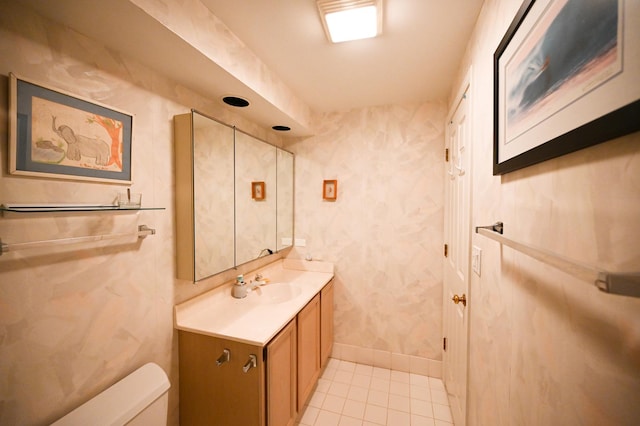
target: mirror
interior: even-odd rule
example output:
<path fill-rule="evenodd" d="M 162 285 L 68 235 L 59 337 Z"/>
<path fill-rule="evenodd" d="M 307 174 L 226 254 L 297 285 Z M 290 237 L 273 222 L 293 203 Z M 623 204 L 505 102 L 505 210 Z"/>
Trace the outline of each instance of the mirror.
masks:
<path fill-rule="evenodd" d="M 177 268 L 178 278 L 198 281 L 247 262 L 291 246 L 293 241 L 294 182 L 293 178 L 294 158 L 293 154 L 262 141 L 241 131 L 197 112 L 174 116 L 176 176 L 176 218 Z"/>
<path fill-rule="evenodd" d="M 279 251 L 293 245 L 294 223 L 294 155 L 282 149 L 277 148 L 276 162 L 277 166 L 277 204 L 276 211 L 277 215 L 276 222 L 276 231 L 277 235 L 276 242 L 276 250 Z"/>
<path fill-rule="evenodd" d="M 236 202 L 235 216 L 236 220 L 236 264 L 242 264 L 266 254 L 276 251 L 276 148 L 236 129 L 235 140 L 236 160 L 235 164 Z"/>
<path fill-rule="evenodd" d="M 195 112 L 193 112 L 193 175 L 194 210 L 195 281 L 199 280 L 235 266 L 234 247 L 234 129 Z"/>

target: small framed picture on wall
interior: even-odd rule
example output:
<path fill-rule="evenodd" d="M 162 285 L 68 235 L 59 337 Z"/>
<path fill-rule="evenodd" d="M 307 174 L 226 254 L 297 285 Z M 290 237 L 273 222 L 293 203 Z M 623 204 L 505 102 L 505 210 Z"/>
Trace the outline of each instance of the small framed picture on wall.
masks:
<path fill-rule="evenodd" d="M 252 198 L 257 201 L 259 201 L 264 200 L 266 196 L 265 183 L 261 181 L 256 181 L 258 182 L 252 182 L 251 188 L 252 190 Z"/>
<path fill-rule="evenodd" d="M 337 180 L 324 180 L 323 185 L 323 199 L 326 200 L 331 201 L 335 201 L 337 198 Z"/>

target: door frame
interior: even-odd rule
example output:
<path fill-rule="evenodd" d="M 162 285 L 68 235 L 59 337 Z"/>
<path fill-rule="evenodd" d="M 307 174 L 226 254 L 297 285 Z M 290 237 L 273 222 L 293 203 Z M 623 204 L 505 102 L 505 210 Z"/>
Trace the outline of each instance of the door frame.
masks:
<path fill-rule="evenodd" d="M 468 143 L 465 148 L 468 152 L 468 164 L 467 169 L 469 190 L 468 191 L 468 222 L 466 243 L 467 257 L 467 272 L 466 276 L 467 296 L 467 301 L 473 300 L 470 296 L 471 290 L 471 276 L 472 272 L 471 263 L 472 231 L 473 207 L 473 113 L 474 109 L 471 101 L 475 98 L 471 96 L 472 82 L 472 67 L 470 66 L 460 84 L 447 113 L 446 126 L 445 146 L 449 148 L 449 124 L 457 112 L 459 106 L 464 96 L 467 101 L 467 118 L 469 125 L 468 131 L 469 137 Z M 456 426 L 465 426 L 468 418 L 469 351 L 471 322 L 470 318 L 472 303 L 467 303 L 466 310 L 467 319 L 466 336 L 462 336 L 466 343 L 466 351 L 464 355 L 466 367 L 466 373 L 464 377 L 464 410 L 462 414 L 462 425 L 456 423 Z M 446 338 L 448 320 L 444 304 L 452 303 L 448 298 L 448 288 L 445 283 L 446 273 L 443 273 L 443 334 Z M 443 360 L 442 377 L 446 387 L 447 367 L 446 358 L 443 353 Z M 448 179 L 447 172 L 448 166 L 445 161 L 444 177 Z M 451 194 L 446 193 L 445 208 L 449 201 L 447 197 Z M 453 161 L 451 151 L 449 160 Z M 443 264 L 448 261 L 445 256 Z M 445 237 L 447 231 L 445 225 Z"/>

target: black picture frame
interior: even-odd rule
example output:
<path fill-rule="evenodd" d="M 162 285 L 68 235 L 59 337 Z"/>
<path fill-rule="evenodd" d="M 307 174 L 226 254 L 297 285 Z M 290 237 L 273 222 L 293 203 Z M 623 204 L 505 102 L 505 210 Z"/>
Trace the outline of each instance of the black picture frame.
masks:
<path fill-rule="evenodd" d="M 46 178 L 80 180 L 131 185 L 131 167 L 133 115 L 59 90 L 54 90 L 9 73 L 9 174 Z"/>
<path fill-rule="evenodd" d="M 639 8 L 635 1 L 609 0 L 606 12 L 615 17 L 615 49 L 606 46 L 599 49 L 610 49 L 596 55 L 597 49 L 584 50 L 584 56 L 592 55 L 591 63 L 566 77 L 565 82 L 555 82 L 561 85 L 539 100 L 534 115 L 532 106 L 523 115 L 535 117 L 529 121 L 536 124 L 524 130 L 513 131 L 514 139 L 507 140 L 507 116 L 525 103 L 526 89 L 514 82 L 523 82 L 528 76 L 517 72 L 528 58 L 537 56 L 541 64 L 538 79 L 545 73 L 550 74 L 556 57 L 566 61 L 567 54 L 561 56 L 562 47 L 554 50 L 554 46 L 572 45 L 566 29 L 573 23 L 568 7 L 590 7 L 591 3 L 571 0 L 553 9 L 558 0 L 525 0 L 494 53 L 494 134 L 493 175 L 505 174 L 640 130 L 640 62 L 636 58 L 640 56 L 640 32 L 637 24 Z M 588 19 L 582 28 L 574 28 L 576 33 L 591 34 L 595 46 L 611 44 L 613 25 L 599 32 L 590 28 Z M 604 13 L 592 8 L 581 12 L 594 15 L 593 19 L 602 22 Z M 575 91 L 574 98 L 566 97 L 563 103 L 557 102 L 559 91 Z M 550 43 L 560 25 L 564 25 L 561 43 Z M 580 93 L 577 81 L 586 76 L 592 78 L 591 87 L 585 83 Z M 526 141 L 519 150 L 506 144 L 520 142 L 519 137 Z M 507 101 L 507 93 L 512 97 L 509 101 L 521 99 L 519 103 Z M 513 73 L 506 73 L 508 66 L 512 67 Z M 604 63 L 610 63 L 609 68 L 604 68 Z M 565 83 L 572 89 L 562 88 Z M 594 73 L 598 68 L 602 74 Z M 615 53 L 615 65 L 612 57 Z"/>

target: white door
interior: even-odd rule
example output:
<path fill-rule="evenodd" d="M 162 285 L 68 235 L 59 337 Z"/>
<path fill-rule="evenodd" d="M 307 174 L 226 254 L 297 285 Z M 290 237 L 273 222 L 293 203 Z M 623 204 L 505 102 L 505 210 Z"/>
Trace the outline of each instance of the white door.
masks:
<path fill-rule="evenodd" d="M 448 152 L 445 181 L 445 248 L 443 305 L 445 348 L 443 358 L 443 376 L 449 399 L 454 423 L 458 426 L 465 425 L 466 417 L 468 319 L 468 305 L 464 299 L 468 298 L 469 268 L 470 196 L 470 125 L 468 99 L 469 85 L 465 84 L 451 115 L 447 128 L 446 139 L 446 148 Z"/>

